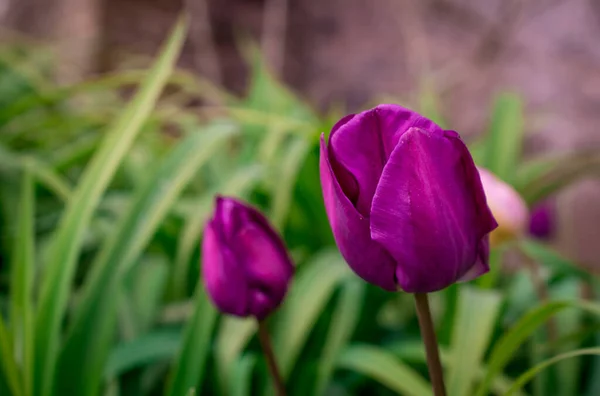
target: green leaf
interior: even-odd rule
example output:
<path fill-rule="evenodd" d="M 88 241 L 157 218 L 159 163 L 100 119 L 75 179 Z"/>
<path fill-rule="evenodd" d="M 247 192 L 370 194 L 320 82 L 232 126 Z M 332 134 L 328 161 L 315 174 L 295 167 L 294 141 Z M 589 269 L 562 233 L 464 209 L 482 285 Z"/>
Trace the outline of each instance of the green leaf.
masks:
<path fill-rule="evenodd" d="M 251 318 L 238 318 L 230 316 L 226 316 L 222 318 L 215 341 L 215 357 L 219 380 L 220 388 L 225 392 L 230 386 L 234 373 L 235 367 L 241 358 L 242 352 L 250 340 L 257 330 L 257 321 Z"/>
<path fill-rule="evenodd" d="M 561 311 L 567 308 L 577 308 L 600 316 L 600 305 L 584 301 L 573 300 L 571 301 L 552 301 L 535 308 L 531 310 L 525 315 L 504 334 L 494 345 L 488 361 L 488 371 L 486 376 L 475 393 L 478 396 L 484 396 L 488 394 L 490 385 L 494 378 L 499 375 L 523 343 L 529 337 L 552 316 Z"/>
<path fill-rule="evenodd" d="M 252 374 L 256 364 L 257 360 L 255 355 L 245 355 L 237 361 L 233 371 L 232 379 L 230 382 L 230 389 L 228 395 L 233 396 L 252 396 Z"/>
<path fill-rule="evenodd" d="M 597 396 L 600 392 L 600 356 L 595 356 L 590 363 L 589 376 L 589 380 L 586 386 L 584 395 L 588 396 Z M 600 332 L 596 332 L 595 338 L 593 338 L 596 345 L 600 345 Z"/>
<path fill-rule="evenodd" d="M 391 353 L 375 346 L 359 345 L 355 345 L 346 349 L 340 357 L 337 364 L 338 368 L 347 369 L 360 373 L 373 379 L 395 392 L 402 395 L 417 396 L 428 396 L 432 395 L 431 387 L 425 379 L 421 377 L 418 373 L 402 362 Z"/>
<path fill-rule="evenodd" d="M 520 390 L 526 384 L 540 372 L 546 368 L 561 361 L 575 357 L 587 355 L 600 355 L 600 348 L 587 348 L 585 349 L 581 349 L 561 354 L 545 361 L 533 367 L 516 379 L 511 388 L 507 391 L 506 396 L 509 396 Z"/>
<path fill-rule="evenodd" d="M 25 395 L 31 395 L 33 361 L 33 317 L 32 288 L 34 276 L 35 242 L 35 226 L 34 211 L 35 203 L 34 182 L 30 171 L 26 168 L 23 177 L 18 212 L 18 231 L 14 240 L 13 257 L 11 267 L 11 323 L 16 359 L 20 364 L 22 371 L 23 383 L 24 387 L 23 391 Z"/>
<path fill-rule="evenodd" d="M 577 394 L 579 390 L 582 366 L 581 359 L 574 361 L 557 363 L 556 368 L 556 394 L 568 396 Z M 563 337 L 578 332 L 583 328 L 583 312 L 579 310 L 567 310 L 558 313 L 555 318 L 555 323 L 559 337 Z M 573 299 L 578 298 L 581 292 L 581 284 L 577 279 L 567 278 L 565 280 L 553 285 L 550 291 L 551 298 L 556 300 Z M 578 348 L 578 341 L 571 341 L 560 344 L 560 348 L 551 349 L 557 353 L 564 353 Z"/>
<path fill-rule="evenodd" d="M 2 315 L 0 315 L 0 386 L 8 388 L 11 392 L 13 396 L 23 396 L 22 381 L 18 367 L 14 359 L 13 342 L 11 335 L 3 320 Z"/>
<path fill-rule="evenodd" d="M 288 378 L 301 351 L 315 323 L 336 289 L 342 281 L 352 275 L 344 261 L 337 251 L 327 251 L 317 256 L 312 262 L 303 265 L 302 269 L 296 276 L 285 302 L 277 316 L 276 326 L 273 332 L 274 350 L 283 377 Z"/>
<path fill-rule="evenodd" d="M 332 318 L 323 350 L 319 359 L 319 363 L 317 379 L 313 395 L 323 395 L 334 371 L 335 365 L 340 353 L 349 341 L 359 320 L 365 294 L 365 284 L 360 279 L 352 278 L 347 281 L 343 286 Z"/>
<path fill-rule="evenodd" d="M 161 306 L 164 293 L 167 284 L 170 267 L 169 258 L 161 256 L 154 255 L 147 258 L 143 257 L 144 264 L 135 267 L 130 276 L 132 283 L 130 292 L 133 309 L 136 322 L 136 331 L 143 333 L 149 330 Z"/>
<path fill-rule="evenodd" d="M 146 185 L 136 192 L 129 209 L 117 225 L 112 237 L 105 244 L 92 265 L 91 273 L 83 288 L 80 306 L 76 313 L 61 356 L 59 376 L 57 380 L 59 394 L 96 394 L 101 378 L 98 372 L 103 367 L 112 338 L 114 317 L 117 310 L 119 289 L 123 287 L 125 277 L 182 191 L 197 171 L 235 132 L 231 125 L 216 123 L 204 130 L 185 136 L 161 163 L 157 170 L 146 181 Z"/>
<path fill-rule="evenodd" d="M 486 154 L 484 166 L 504 181 L 511 183 L 514 179 L 517 166 L 521 159 L 521 152 L 522 148 L 524 131 L 523 116 L 523 106 L 522 99 L 519 95 L 511 93 L 504 93 L 497 96 L 492 113 L 490 127 L 486 140 Z"/>
<path fill-rule="evenodd" d="M 104 379 L 107 381 L 116 378 L 130 370 L 142 367 L 156 363 L 169 360 L 176 356 L 180 348 L 182 341 L 182 336 L 181 331 L 167 330 L 158 330 L 139 337 L 135 340 L 120 344 L 111 351 L 110 356 L 104 370 Z"/>
<path fill-rule="evenodd" d="M 286 217 L 292 200 L 292 195 L 298 174 L 308 153 L 310 146 L 305 138 L 296 138 L 286 147 L 284 157 L 280 161 L 273 193 L 273 204 L 270 218 L 275 227 L 281 228 Z"/>
<path fill-rule="evenodd" d="M 205 372 L 206 361 L 210 351 L 212 334 L 215 324 L 217 316 L 217 312 L 210 302 L 202 285 L 198 284 L 196 292 L 196 306 L 194 314 L 187 326 L 185 332 L 184 340 L 180 347 L 179 355 L 173 367 L 168 387 L 167 395 L 172 396 L 178 396 L 186 394 L 190 390 L 200 386 Z"/>
<path fill-rule="evenodd" d="M 457 318 L 454 324 L 453 334 L 451 347 L 453 362 L 448 371 L 448 393 L 454 396 L 471 396 L 476 373 L 482 362 L 484 354 L 488 347 L 499 312 L 502 300 L 501 295 L 494 291 L 488 291 L 466 287 L 460 289 Z"/>

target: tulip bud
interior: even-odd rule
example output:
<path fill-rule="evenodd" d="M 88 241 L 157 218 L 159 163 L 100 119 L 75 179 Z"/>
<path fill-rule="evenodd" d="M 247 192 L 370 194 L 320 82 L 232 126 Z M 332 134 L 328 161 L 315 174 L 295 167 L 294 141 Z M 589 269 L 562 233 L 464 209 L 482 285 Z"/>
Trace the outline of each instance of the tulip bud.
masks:
<path fill-rule="evenodd" d="M 489 248 L 488 235 L 497 225 L 489 209 L 477 170 L 467 148 L 456 132 L 444 130 L 431 121 L 407 109 L 394 105 L 380 105 L 373 109 L 343 118 L 332 128 L 328 146 L 321 137 L 320 173 L 326 210 L 337 245 L 348 264 L 362 279 L 392 292 L 399 288 L 412 293 L 425 293 L 442 289 L 456 282 L 473 279 L 489 270 Z"/>
<path fill-rule="evenodd" d="M 526 230 L 528 218 L 528 210 L 525 202 L 513 187 L 498 178 L 486 169 L 478 168 L 486 195 L 488 204 L 492 212 L 498 223 L 498 227 L 490 236 L 490 242 L 494 246 L 513 239 L 523 234 Z"/>
<path fill-rule="evenodd" d="M 294 267 L 282 241 L 261 213 L 245 204 L 232 198 L 217 197 L 214 215 L 206 225 L 202 246 L 202 270 L 203 280 L 210 298 L 220 311 L 237 316 L 253 316 L 262 320 L 278 307 L 285 295 L 294 271 Z"/>
<path fill-rule="evenodd" d="M 556 211 L 555 202 L 551 200 L 547 200 L 536 205 L 531 209 L 529 224 L 529 233 L 533 236 L 540 239 L 546 239 L 551 238 L 554 232 Z"/>

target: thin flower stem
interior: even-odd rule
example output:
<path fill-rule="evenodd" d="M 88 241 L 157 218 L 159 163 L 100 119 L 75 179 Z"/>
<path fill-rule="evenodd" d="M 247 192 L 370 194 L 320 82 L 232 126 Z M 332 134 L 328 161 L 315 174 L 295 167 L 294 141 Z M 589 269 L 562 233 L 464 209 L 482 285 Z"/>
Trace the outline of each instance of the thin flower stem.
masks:
<path fill-rule="evenodd" d="M 265 320 L 258 321 L 258 334 L 259 340 L 265 356 L 266 360 L 273 382 L 276 392 L 276 396 L 286 396 L 286 392 L 283 381 L 278 368 L 275 358 L 268 330 L 265 322 Z"/>
<path fill-rule="evenodd" d="M 425 346 L 428 368 L 433 391 L 435 396 L 446 396 L 445 384 L 444 383 L 442 366 L 440 362 L 438 346 L 429 306 L 428 297 L 427 293 L 415 293 L 414 295 L 418 319 L 421 331 L 422 338 Z"/>

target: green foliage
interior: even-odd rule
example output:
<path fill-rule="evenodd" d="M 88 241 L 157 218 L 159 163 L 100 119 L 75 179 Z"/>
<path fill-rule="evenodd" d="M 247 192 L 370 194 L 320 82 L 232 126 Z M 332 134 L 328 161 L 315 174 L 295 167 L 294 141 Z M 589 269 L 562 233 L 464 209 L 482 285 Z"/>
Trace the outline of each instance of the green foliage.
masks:
<path fill-rule="evenodd" d="M 151 69 L 119 72 L 68 86 L 57 87 L 50 79 L 53 63 L 44 50 L 17 45 L 0 48 L 0 317 L 0 394 L 14 396 L 204 394 L 227 396 L 271 395 L 268 374 L 255 334 L 254 320 L 218 316 L 199 281 L 199 245 L 216 193 L 244 198 L 265 212 L 284 237 L 298 268 L 284 305 L 268 320 L 277 359 L 291 395 L 368 394 L 431 395 L 416 316 L 409 299 L 366 285 L 349 270 L 334 245 L 322 203 L 318 166 L 318 139 L 343 114 L 333 108 L 328 115 L 319 114 L 269 73 L 255 48 L 244 48 L 251 72 L 248 93 L 241 98 L 174 67 L 185 37 L 184 21 L 179 21 Z M 469 285 L 456 285 L 432 298 L 449 395 L 526 394 L 540 385 L 560 396 L 597 392 L 600 382 L 589 381 L 585 355 L 597 354 L 598 305 L 578 299 L 583 287 L 597 287 L 597 280 L 547 244 L 524 238 L 511 245 L 492 250 L 493 274 Z M 514 186 L 530 205 L 600 169 L 599 153 L 589 150 L 539 158 L 524 158 L 522 150 L 526 132 L 524 99 L 514 93 L 500 93 L 494 100 L 487 132 L 471 145 L 474 159 Z M 430 78 L 423 76 L 410 104 L 449 129 L 453 120 L 444 118 L 443 105 Z M 528 265 L 511 275 L 503 271 L 504 252 L 511 249 L 541 268 L 549 302 L 539 297 Z M 546 330 L 552 322 L 559 322 L 554 340 Z M 123 88 L 137 88 L 131 99 L 124 100 Z M 548 375 L 540 375 L 531 389 L 526 384 L 548 367 Z M 591 369 L 600 373 L 599 359 Z"/>
<path fill-rule="evenodd" d="M 483 165 L 495 174 L 500 178 L 508 182 L 512 182 L 515 176 L 516 167 L 521 156 L 524 128 L 522 98 L 516 94 L 504 93 L 497 97 L 492 111 L 489 130 L 487 137 L 485 157 Z"/>
<path fill-rule="evenodd" d="M 388 352 L 383 349 L 371 346 L 361 345 L 356 345 L 347 349 L 341 356 L 338 363 L 338 367 L 352 370 L 363 374 L 373 379 L 400 394 L 412 396 L 427 396 L 432 394 L 429 384 L 415 371 Z"/>
<path fill-rule="evenodd" d="M 454 325 L 451 346 L 453 363 L 448 371 L 447 381 L 449 394 L 459 396 L 467 396 L 472 394 L 472 388 L 478 368 L 481 364 L 493 334 L 493 328 L 497 320 L 502 299 L 500 294 L 494 291 L 479 290 L 466 287 L 461 290 L 459 298 L 457 316 Z"/>

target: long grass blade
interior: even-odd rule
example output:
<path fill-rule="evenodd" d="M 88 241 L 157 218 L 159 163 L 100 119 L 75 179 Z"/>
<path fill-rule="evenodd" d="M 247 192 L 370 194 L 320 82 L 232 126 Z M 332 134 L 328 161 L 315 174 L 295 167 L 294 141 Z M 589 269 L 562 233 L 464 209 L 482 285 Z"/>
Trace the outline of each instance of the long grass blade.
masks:
<path fill-rule="evenodd" d="M 33 320 L 32 287 L 34 272 L 35 243 L 34 214 L 35 199 L 33 178 L 31 172 L 26 167 L 23 176 L 18 213 L 18 231 L 14 240 L 13 257 L 11 268 L 11 323 L 16 359 L 20 363 L 23 380 L 23 391 L 25 396 L 31 395 L 33 359 Z"/>
<path fill-rule="evenodd" d="M 452 357 L 454 361 L 448 371 L 448 393 L 457 396 L 467 396 L 471 394 L 478 367 L 481 365 L 484 354 L 488 348 L 495 324 L 499 313 L 502 300 L 500 294 L 496 292 L 464 287 L 460 290 L 457 319 L 454 325 L 452 344 Z"/>
<path fill-rule="evenodd" d="M 177 396 L 184 395 L 200 386 L 204 375 L 206 363 L 210 348 L 210 343 L 217 316 L 217 312 L 210 302 L 202 285 L 198 283 L 196 294 L 196 308 L 194 314 L 187 327 L 185 333 L 184 340 L 180 347 L 179 356 L 174 364 L 171 379 L 169 383 L 167 394 L 169 396 Z"/>
<path fill-rule="evenodd" d="M 349 279 L 342 287 L 335 311 L 333 315 L 323 351 L 319 360 L 317 379 L 315 387 L 314 395 L 323 395 L 334 371 L 336 362 L 341 352 L 350 339 L 358 322 L 362 308 L 362 304 L 365 294 L 365 285 L 360 279 Z"/>
<path fill-rule="evenodd" d="M 14 358 L 13 341 L 10 333 L 1 314 L 0 317 L 0 390 L 4 387 L 9 389 L 13 396 L 23 396 L 22 380 L 21 377 L 20 372 Z"/>
<path fill-rule="evenodd" d="M 48 396 L 53 388 L 53 381 L 59 347 L 61 323 L 67 307 L 69 293 L 77 262 L 77 257 L 82 244 L 84 231 L 91 219 L 92 215 L 115 172 L 154 106 L 173 68 L 183 43 L 186 29 L 186 21 L 180 20 L 148 77 L 134 98 L 110 128 L 91 162 L 86 169 L 75 192 L 69 202 L 55 235 L 49 253 L 41 288 L 41 295 L 35 322 L 35 347 L 34 396 Z"/>

